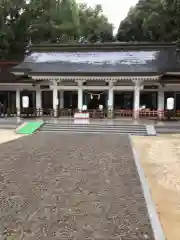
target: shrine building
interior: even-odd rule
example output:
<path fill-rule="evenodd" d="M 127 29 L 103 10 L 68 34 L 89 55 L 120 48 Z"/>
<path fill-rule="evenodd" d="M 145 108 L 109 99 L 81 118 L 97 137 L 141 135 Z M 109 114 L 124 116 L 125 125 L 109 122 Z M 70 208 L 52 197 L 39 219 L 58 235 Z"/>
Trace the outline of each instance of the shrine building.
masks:
<path fill-rule="evenodd" d="M 0 92 L 1 116 L 22 116 L 28 112 L 24 110 L 22 102 L 23 96 L 28 96 L 29 100 L 28 113 L 36 117 L 48 116 L 59 117 L 70 117 L 76 112 L 81 112 L 84 106 L 97 117 L 96 113 L 103 112 L 105 117 L 131 117 L 138 118 L 142 116 L 148 117 L 152 115 L 161 119 L 166 109 L 166 100 L 170 97 L 174 98 L 174 110 L 178 112 L 180 108 L 180 56 L 175 43 L 117 43 L 85 44 L 36 45 L 30 47 L 24 61 L 15 63 L 0 62 Z M 98 109 L 101 104 L 101 110 Z"/>

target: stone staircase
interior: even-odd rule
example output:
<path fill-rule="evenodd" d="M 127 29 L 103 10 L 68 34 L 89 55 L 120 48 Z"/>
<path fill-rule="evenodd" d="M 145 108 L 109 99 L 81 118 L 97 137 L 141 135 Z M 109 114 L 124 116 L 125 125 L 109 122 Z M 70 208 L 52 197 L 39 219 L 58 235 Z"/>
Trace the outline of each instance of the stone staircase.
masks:
<path fill-rule="evenodd" d="M 149 135 L 147 129 L 146 125 L 122 124 L 115 124 L 111 125 L 107 124 L 92 124 L 94 123 L 88 124 L 83 124 L 63 123 L 59 122 L 55 123 L 50 123 L 46 122 L 39 130 L 39 131 L 44 132 L 64 133 L 86 133 L 115 134 L 125 134 L 146 136 Z"/>

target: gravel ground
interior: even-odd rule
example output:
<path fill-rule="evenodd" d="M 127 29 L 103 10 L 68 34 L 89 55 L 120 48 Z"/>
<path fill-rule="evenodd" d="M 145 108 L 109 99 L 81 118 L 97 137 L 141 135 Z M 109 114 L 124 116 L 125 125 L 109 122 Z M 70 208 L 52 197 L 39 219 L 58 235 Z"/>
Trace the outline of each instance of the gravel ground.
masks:
<path fill-rule="evenodd" d="M 148 216 L 144 198 L 142 192 L 138 175 L 133 158 L 128 136 L 103 135 L 67 135 L 48 133 L 37 133 L 28 137 L 24 137 L 12 142 L 5 143 L 0 145 L 0 229 L 1 235 L 7 236 L 7 240 L 17 239 L 32 240 L 38 239 L 79 240 L 149 240 L 154 240 Z"/>

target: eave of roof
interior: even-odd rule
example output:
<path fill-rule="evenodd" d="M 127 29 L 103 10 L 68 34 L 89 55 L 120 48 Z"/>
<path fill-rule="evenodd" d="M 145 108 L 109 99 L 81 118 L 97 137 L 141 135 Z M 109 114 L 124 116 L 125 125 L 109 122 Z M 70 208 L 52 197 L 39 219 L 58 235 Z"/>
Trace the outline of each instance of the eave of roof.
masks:
<path fill-rule="evenodd" d="M 111 76 L 157 76 L 157 75 L 161 76 L 163 74 L 162 72 L 156 73 L 158 72 L 69 72 L 71 73 L 63 72 L 59 72 L 61 73 L 56 72 L 52 73 L 53 72 L 44 72 L 46 73 L 40 72 L 30 72 L 29 71 L 28 76 L 57 76 L 61 77 L 66 76 L 74 76 L 78 77 L 79 76 L 108 76 L 106 77 Z"/>
<path fill-rule="evenodd" d="M 1 60 L 0 63 L 0 67 L 1 65 L 3 66 L 6 65 L 4 66 L 9 65 L 11 66 L 12 65 L 17 65 L 21 62 L 17 61 L 13 61 Z"/>
<path fill-rule="evenodd" d="M 25 79 L 24 75 L 23 77 L 21 76 L 15 76 L 12 74 L 7 74 L 2 76 L 0 73 L 0 83 L 13 83 L 11 84 L 18 83 L 22 83 L 27 82 L 32 80 L 30 78 L 26 79 Z"/>

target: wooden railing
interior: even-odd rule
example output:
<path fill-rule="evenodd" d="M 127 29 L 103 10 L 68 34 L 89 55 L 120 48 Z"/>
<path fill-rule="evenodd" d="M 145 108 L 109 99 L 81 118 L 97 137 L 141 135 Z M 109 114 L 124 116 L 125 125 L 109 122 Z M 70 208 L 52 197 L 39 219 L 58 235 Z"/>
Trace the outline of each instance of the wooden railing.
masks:
<path fill-rule="evenodd" d="M 180 120 L 180 110 L 173 111 L 169 111 L 165 110 L 166 111 L 150 110 L 143 110 L 137 111 L 122 109 L 116 109 L 111 111 L 105 110 L 102 111 L 98 110 L 88 110 L 89 114 L 90 114 L 90 118 L 108 118 L 106 117 L 115 118 L 119 118 L 128 117 L 133 118 L 135 114 L 136 115 L 140 118 L 148 118 L 166 120 L 164 119 Z M 69 118 L 73 117 L 75 112 L 79 112 L 78 111 L 77 109 L 59 109 L 55 110 L 50 108 L 30 108 L 26 109 L 22 108 L 21 109 L 11 108 L 1 109 L 3 108 L 0 109 L 0 116 L 1 118 L 8 117 L 65 117 Z"/>

